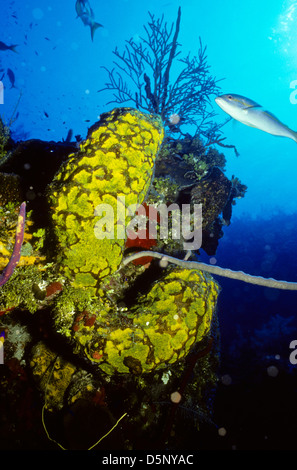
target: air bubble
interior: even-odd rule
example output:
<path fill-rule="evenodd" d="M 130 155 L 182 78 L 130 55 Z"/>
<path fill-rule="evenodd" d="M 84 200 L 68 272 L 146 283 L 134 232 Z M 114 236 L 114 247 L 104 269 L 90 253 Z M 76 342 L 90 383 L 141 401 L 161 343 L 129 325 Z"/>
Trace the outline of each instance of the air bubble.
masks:
<path fill-rule="evenodd" d="M 44 13 L 43 13 L 42 9 L 38 8 L 36 8 L 32 10 L 32 14 L 34 18 L 34 19 L 39 20 L 43 18 L 44 17 Z"/>
<path fill-rule="evenodd" d="M 173 392 L 170 397 L 172 402 L 174 403 L 178 403 L 180 402 L 182 397 L 180 393 L 177 391 L 175 392 Z"/>
<path fill-rule="evenodd" d="M 277 367 L 272 365 L 267 368 L 267 374 L 271 377 L 276 377 L 278 375 L 279 371 Z"/>
<path fill-rule="evenodd" d="M 227 432 L 225 428 L 223 427 L 222 427 L 218 429 L 218 432 L 219 436 L 223 437 L 225 436 Z"/>

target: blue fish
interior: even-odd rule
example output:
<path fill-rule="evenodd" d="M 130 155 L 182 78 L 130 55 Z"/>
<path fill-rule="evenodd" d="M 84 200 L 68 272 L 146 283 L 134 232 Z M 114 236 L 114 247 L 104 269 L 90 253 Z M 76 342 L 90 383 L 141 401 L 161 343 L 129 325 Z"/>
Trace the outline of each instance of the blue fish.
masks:
<path fill-rule="evenodd" d="M 15 83 L 15 76 L 13 71 L 9 68 L 7 70 L 7 74 L 11 84 L 11 88 L 16 88 Z"/>
<path fill-rule="evenodd" d="M 4 42 L 0 41 L 0 51 L 5 51 L 10 50 L 16 53 L 17 53 L 16 49 L 14 49 L 18 46 L 16 45 L 6 45 Z"/>
<path fill-rule="evenodd" d="M 90 5 L 88 0 L 77 0 L 76 3 L 75 7 L 78 19 L 79 18 L 80 18 L 85 26 L 90 26 L 91 34 L 92 42 L 94 38 L 94 34 L 97 28 L 102 27 L 103 27 L 103 25 L 96 22 L 94 13 Z"/>

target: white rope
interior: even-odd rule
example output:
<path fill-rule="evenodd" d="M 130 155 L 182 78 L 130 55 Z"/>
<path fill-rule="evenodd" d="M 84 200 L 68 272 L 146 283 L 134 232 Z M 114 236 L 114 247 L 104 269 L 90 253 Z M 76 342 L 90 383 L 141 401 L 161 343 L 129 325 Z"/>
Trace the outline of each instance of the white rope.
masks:
<path fill-rule="evenodd" d="M 210 265 L 196 261 L 191 261 L 181 260 L 161 253 L 149 251 L 142 251 L 129 256 L 124 259 L 122 263 L 124 266 L 137 259 L 148 256 L 160 259 L 162 260 L 162 264 L 164 267 L 164 262 L 172 263 L 186 269 L 196 269 L 216 275 L 233 279 L 240 280 L 244 282 L 276 289 L 291 290 L 297 290 L 297 282 L 290 282 L 278 280 L 271 278 L 264 278 L 260 276 L 255 276 L 247 274 L 241 271 L 235 271 L 217 266 Z"/>

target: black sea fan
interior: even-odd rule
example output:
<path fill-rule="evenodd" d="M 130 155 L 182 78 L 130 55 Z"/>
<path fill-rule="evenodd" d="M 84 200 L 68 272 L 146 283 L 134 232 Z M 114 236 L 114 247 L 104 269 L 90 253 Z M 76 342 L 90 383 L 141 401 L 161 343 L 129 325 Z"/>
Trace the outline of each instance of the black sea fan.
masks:
<path fill-rule="evenodd" d="M 116 56 L 115 67 L 111 70 L 106 69 L 109 80 L 99 92 L 107 90 L 113 92 L 113 99 L 107 104 L 114 103 L 121 105 L 128 102 L 133 103 L 135 107 L 144 111 L 160 115 L 169 132 L 179 131 L 182 125 L 190 124 L 196 127 L 196 133 L 206 137 L 207 141 L 216 141 L 220 133 L 220 127 L 211 120 L 215 114 L 211 106 L 210 97 L 218 94 L 219 90 L 216 79 L 210 74 L 207 62 L 206 49 L 199 38 L 198 55 L 193 57 L 189 54 L 183 59 L 177 59 L 175 66 L 176 72 L 172 74 L 172 65 L 175 59 L 180 55 L 178 38 L 181 16 L 181 8 L 179 8 L 176 22 L 169 27 L 163 16 L 157 20 L 153 14 L 149 13 L 150 21 L 144 26 L 145 36 L 127 41 L 125 48 L 122 54 L 117 48 L 112 52 Z M 173 115 L 178 119 L 170 119 Z"/>

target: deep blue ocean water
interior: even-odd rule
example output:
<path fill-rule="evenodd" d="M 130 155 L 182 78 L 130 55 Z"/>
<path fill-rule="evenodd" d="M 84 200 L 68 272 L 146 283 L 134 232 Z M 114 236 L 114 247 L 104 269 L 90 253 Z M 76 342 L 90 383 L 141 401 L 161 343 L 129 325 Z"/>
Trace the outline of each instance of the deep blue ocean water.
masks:
<path fill-rule="evenodd" d="M 148 11 L 158 16 L 164 15 L 169 24 L 176 20 L 178 6 L 182 9 L 179 40 L 183 56 L 197 53 L 200 38 L 206 47 L 211 73 L 220 80 L 221 93 L 237 93 L 255 100 L 293 129 L 297 131 L 297 105 L 294 99 L 294 81 L 297 77 L 297 2 L 273 0 L 220 1 L 205 2 L 194 0 L 152 0 L 145 2 L 130 0 L 90 1 L 97 21 L 104 26 L 96 31 L 92 42 L 89 29 L 76 17 L 75 1 L 39 0 L 12 1 L 0 0 L 0 42 L 17 45 L 17 53 L 0 50 L 0 77 L 4 74 L 4 103 L 0 105 L 0 115 L 9 120 L 21 93 L 17 118 L 12 127 L 12 137 L 18 141 L 33 138 L 58 141 L 65 139 L 70 129 L 84 138 L 90 125 L 98 119 L 99 115 L 114 106 L 105 104 L 110 100 L 110 95 L 98 92 L 108 80 L 103 67 L 113 68 L 113 51 L 117 45 L 122 51 L 126 40 L 132 37 L 136 40 L 143 35 L 143 26 L 149 20 Z M 215 442 L 216 447 L 273 448 L 281 438 L 277 430 L 285 428 L 281 444 L 290 448 L 296 410 L 292 394 L 292 377 L 296 377 L 294 366 L 289 362 L 289 342 L 297 338 L 297 293 L 245 285 L 237 281 L 219 279 L 222 289 L 219 302 L 222 350 L 222 382 L 217 409 L 219 425 L 227 430 L 227 445 Z M 297 169 L 297 143 L 292 140 L 276 137 L 236 122 L 229 122 L 224 128 L 226 143 L 235 145 L 240 155 L 236 156 L 232 149 L 223 149 L 227 160 L 226 176 L 236 175 L 248 188 L 247 194 L 234 205 L 231 225 L 225 228 L 216 256 L 217 265 L 258 275 L 297 282 L 296 223 L 297 203 L 296 181 Z M 238 412 L 242 419 L 234 420 L 235 413 L 226 394 L 228 376 L 236 384 L 247 384 L 253 391 L 250 395 L 238 390 Z M 265 381 L 265 386 L 258 390 L 258 399 L 271 405 L 261 415 L 254 386 Z M 222 122 L 226 116 L 213 102 L 217 121 Z M 15 74 L 15 87 L 11 87 L 8 68 Z M 209 262 L 208 257 L 202 253 L 203 260 Z M 281 427 L 270 425 L 270 419 Z M 259 434 L 253 434 L 253 423 Z M 280 382 L 284 375 L 289 379 Z"/>

